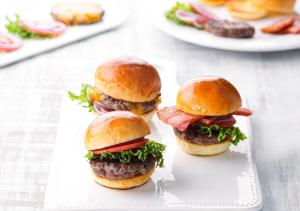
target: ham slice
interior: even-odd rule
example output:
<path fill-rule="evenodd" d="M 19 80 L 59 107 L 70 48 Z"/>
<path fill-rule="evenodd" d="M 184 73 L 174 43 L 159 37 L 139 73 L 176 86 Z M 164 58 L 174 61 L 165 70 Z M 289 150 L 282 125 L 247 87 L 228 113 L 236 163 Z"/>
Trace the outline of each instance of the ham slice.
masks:
<path fill-rule="evenodd" d="M 227 115 L 223 116 L 198 116 L 186 113 L 177 109 L 174 105 L 173 107 L 166 107 L 158 110 L 157 114 L 159 119 L 165 123 L 170 125 L 180 131 L 185 131 L 189 126 L 190 125 L 197 122 L 197 123 L 207 125 L 207 126 L 215 124 L 222 128 L 231 127 L 237 122 L 233 116 L 234 115 L 251 116 L 252 112 L 251 110 L 245 108 L 241 108 L 237 111 L 232 114 Z"/>

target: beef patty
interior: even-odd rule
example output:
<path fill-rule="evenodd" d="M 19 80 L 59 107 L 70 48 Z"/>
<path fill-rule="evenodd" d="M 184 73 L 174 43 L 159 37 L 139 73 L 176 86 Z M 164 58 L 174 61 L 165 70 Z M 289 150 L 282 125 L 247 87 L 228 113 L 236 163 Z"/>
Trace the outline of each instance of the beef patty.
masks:
<path fill-rule="evenodd" d="M 147 159 L 143 162 L 139 160 L 134 160 L 131 162 L 127 164 L 123 164 L 115 162 L 103 161 L 102 161 L 98 159 L 91 160 L 89 161 L 92 169 L 94 173 L 98 176 L 103 177 L 110 179 L 119 179 L 128 178 L 140 175 L 143 175 L 151 171 L 151 169 L 155 167 L 156 160 L 153 156 L 149 155 Z"/>
<path fill-rule="evenodd" d="M 200 134 L 196 127 L 190 127 L 185 131 L 180 131 L 175 128 L 173 128 L 175 135 L 181 139 L 183 139 L 187 141 L 192 143 L 205 145 L 214 144 L 220 143 L 215 136 L 209 137 L 206 135 Z"/>
<path fill-rule="evenodd" d="M 101 92 L 100 93 L 101 99 L 101 104 L 107 108 L 113 110 L 132 111 L 133 113 L 140 114 L 144 114 L 149 112 L 157 108 L 157 106 L 160 101 L 160 95 L 155 98 L 154 100 L 146 102 L 130 102 L 117 99 L 114 98 Z"/>
<path fill-rule="evenodd" d="M 226 37 L 239 38 L 250 38 L 254 36 L 255 30 L 253 27 L 246 23 L 242 22 L 236 22 L 225 20 L 215 20 L 208 22 L 205 27 L 205 30 L 218 36 Z"/>

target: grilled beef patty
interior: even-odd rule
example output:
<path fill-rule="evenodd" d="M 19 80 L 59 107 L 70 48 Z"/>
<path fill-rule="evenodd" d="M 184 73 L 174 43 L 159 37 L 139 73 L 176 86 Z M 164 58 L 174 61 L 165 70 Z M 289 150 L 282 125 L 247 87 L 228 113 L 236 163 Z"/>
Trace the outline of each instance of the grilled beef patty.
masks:
<path fill-rule="evenodd" d="M 110 179 L 119 179 L 128 178 L 140 175 L 143 175 L 151 171 L 151 169 L 156 166 L 155 165 L 156 160 L 153 156 L 149 155 L 147 159 L 143 162 L 138 160 L 134 160 L 130 163 L 126 164 L 123 164 L 115 162 L 102 161 L 98 159 L 90 160 L 90 164 L 93 171 L 97 176 L 104 177 Z"/>
<path fill-rule="evenodd" d="M 181 139 L 183 139 L 189 142 L 196 144 L 200 144 L 204 145 L 215 144 L 220 143 L 215 136 L 209 137 L 205 135 L 199 133 L 197 129 L 194 127 L 190 127 L 185 131 L 180 131 L 175 128 L 173 128 L 175 135 Z"/>
<path fill-rule="evenodd" d="M 218 36 L 226 37 L 239 38 L 250 38 L 254 36 L 255 30 L 253 27 L 246 23 L 240 22 L 234 22 L 226 20 L 214 20 L 209 22 L 208 22 L 205 27 L 205 30 Z"/>
<path fill-rule="evenodd" d="M 113 110 L 131 111 L 134 108 L 138 109 L 138 108 L 142 107 L 141 112 L 141 114 L 144 114 L 149 112 L 157 108 L 158 97 L 160 97 L 160 95 L 152 101 L 144 102 L 138 103 L 140 102 L 130 102 L 117 99 L 116 99 L 101 92 L 100 91 L 101 99 L 102 99 L 101 104 L 102 104 L 107 108 Z"/>

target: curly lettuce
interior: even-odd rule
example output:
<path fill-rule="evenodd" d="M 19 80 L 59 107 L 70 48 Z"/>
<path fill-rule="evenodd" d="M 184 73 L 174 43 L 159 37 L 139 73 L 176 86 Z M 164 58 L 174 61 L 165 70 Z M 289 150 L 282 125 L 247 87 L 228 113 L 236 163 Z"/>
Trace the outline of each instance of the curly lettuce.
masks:
<path fill-rule="evenodd" d="M 81 105 L 89 110 L 89 112 L 94 112 L 95 110 L 95 109 L 92 102 L 88 99 L 88 94 L 89 90 L 93 88 L 92 85 L 88 84 L 82 84 L 81 86 L 81 90 L 79 94 L 78 95 L 70 91 L 68 91 L 69 98 L 73 101 L 76 101 Z"/>
<path fill-rule="evenodd" d="M 36 39 L 51 38 L 51 36 L 49 35 L 44 35 L 44 36 L 28 31 L 20 26 L 20 15 L 15 15 L 15 19 L 13 20 L 8 17 L 6 17 L 7 22 L 5 26 L 8 31 L 9 32 L 18 36 L 24 39 Z"/>
<path fill-rule="evenodd" d="M 110 161 L 118 162 L 124 164 L 126 164 L 130 163 L 133 159 L 137 159 L 143 162 L 146 160 L 149 155 L 152 155 L 156 160 L 156 162 L 157 166 L 162 167 L 164 166 L 164 162 L 163 153 L 165 151 L 166 147 L 164 144 L 158 143 L 152 140 L 149 140 L 145 145 L 137 148 L 136 149 L 126 150 L 118 152 L 104 152 L 98 155 L 96 155 L 91 152 L 88 153 L 84 156 L 89 160 L 98 159 L 102 161 Z"/>
<path fill-rule="evenodd" d="M 220 126 L 214 124 L 214 125 L 209 126 L 197 125 L 197 130 L 201 135 L 205 135 L 208 137 L 216 137 L 219 142 L 220 142 L 224 141 L 227 137 L 231 137 L 231 143 L 235 145 L 238 145 L 239 142 L 244 140 L 247 139 L 247 136 L 237 127 L 232 126 L 234 127 L 225 128 L 219 127 Z"/>
<path fill-rule="evenodd" d="M 179 2 L 175 2 L 177 3 L 171 8 L 165 12 L 165 17 L 169 20 L 176 23 L 176 24 L 183 25 L 187 25 L 187 24 L 178 18 L 177 18 L 175 14 L 177 10 L 181 9 L 182 10 L 186 11 L 187 12 L 192 12 L 192 9 L 190 5 L 183 3 Z"/>

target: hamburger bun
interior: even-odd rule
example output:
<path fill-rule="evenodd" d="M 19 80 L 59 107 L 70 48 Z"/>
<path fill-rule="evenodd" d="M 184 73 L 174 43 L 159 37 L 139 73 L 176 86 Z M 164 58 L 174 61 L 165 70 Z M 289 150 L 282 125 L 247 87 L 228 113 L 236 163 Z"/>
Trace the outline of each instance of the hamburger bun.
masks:
<path fill-rule="evenodd" d="M 269 13 L 278 14 L 289 14 L 294 12 L 294 8 L 296 1 L 297 0 L 252 0 L 254 5 L 269 12 Z"/>
<path fill-rule="evenodd" d="M 181 87 L 178 93 L 177 98 L 177 108 L 180 110 L 190 114 L 204 116 L 220 116 L 229 114 L 237 110 L 241 107 L 241 98 L 239 93 L 235 87 L 231 83 L 224 79 L 219 77 L 209 76 L 204 76 L 187 82 Z"/>
<path fill-rule="evenodd" d="M 161 86 L 161 81 L 158 73 L 155 68 L 151 65 L 140 59 L 131 57 L 121 57 L 115 59 L 109 60 L 105 62 L 97 68 L 95 76 L 95 84 L 98 89 L 104 93 L 116 99 L 132 102 L 147 102 L 152 100 L 156 98 L 160 94 Z"/>
<path fill-rule="evenodd" d="M 225 0 L 200 0 L 201 3 L 206 5 L 213 6 L 220 6 L 225 4 Z"/>
<path fill-rule="evenodd" d="M 85 145 L 88 150 L 92 150 L 99 149 L 113 145 L 141 138 L 149 134 L 150 134 L 150 129 L 147 123 L 140 117 L 130 112 L 124 111 L 113 111 L 98 116 L 89 126 L 85 134 Z"/>
<path fill-rule="evenodd" d="M 139 175 L 134 177 L 122 179 L 109 179 L 104 177 L 100 177 L 98 176 L 91 170 L 92 177 L 94 178 L 95 182 L 103 186 L 114 189 L 127 189 L 135 187 L 142 185 L 147 182 L 150 178 L 155 169 L 155 167 L 153 167 L 149 172 L 143 175 Z"/>
<path fill-rule="evenodd" d="M 98 22 L 101 20 L 104 14 L 104 10 L 103 9 L 100 5 L 96 3 L 86 2 L 70 2 L 68 3 L 59 3 L 53 6 L 52 10 L 51 11 L 51 15 L 55 20 L 63 23 L 67 25 L 73 25 L 90 24 Z"/>
<path fill-rule="evenodd" d="M 178 145 L 185 153 L 195 155 L 205 156 L 216 155 L 226 151 L 229 147 L 230 145 L 230 141 L 229 139 L 222 142 L 216 144 L 212 144 L 206 145 L 192 143 L 180 138 L 177 135 L 176 138 Z"/>

